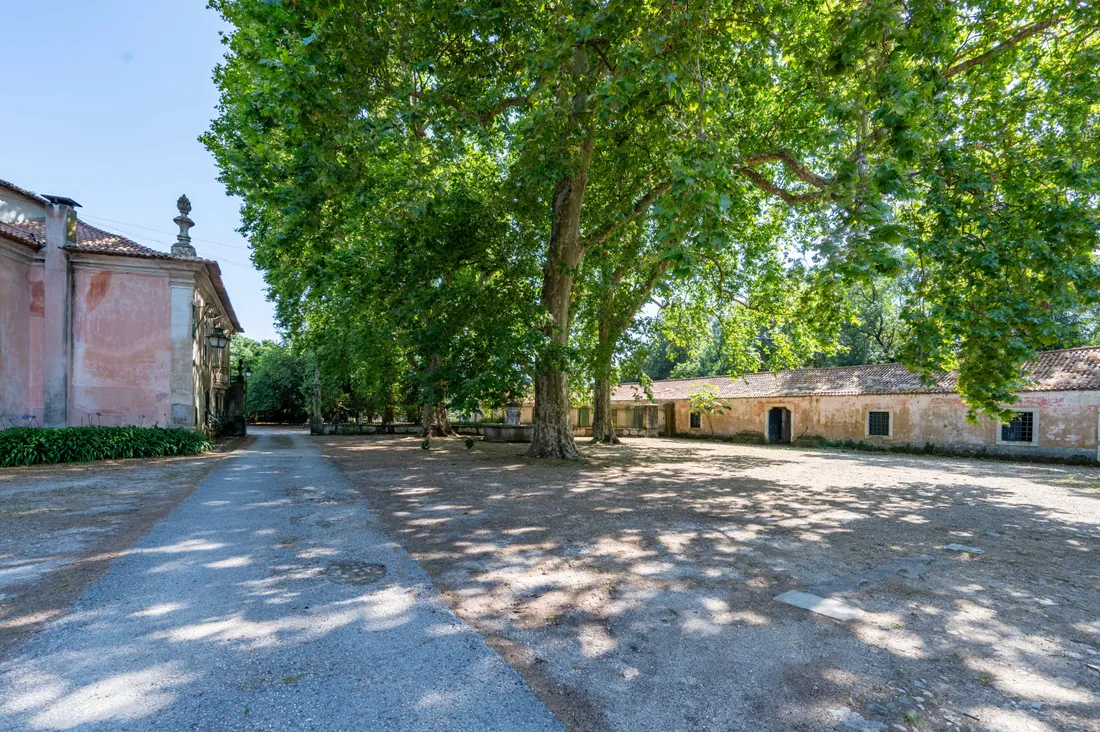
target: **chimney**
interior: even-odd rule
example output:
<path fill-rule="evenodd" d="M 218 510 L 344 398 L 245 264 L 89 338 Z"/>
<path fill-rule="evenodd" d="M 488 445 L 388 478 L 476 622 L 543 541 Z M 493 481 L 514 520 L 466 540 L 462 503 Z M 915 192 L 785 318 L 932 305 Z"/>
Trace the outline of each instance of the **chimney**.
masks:
<path fill-rule="evenodd" d="M 179 215 L 172 220 L 178 225 L 180 230 L 177 236 L 177 242 L 172 245 L 171 250 L 172 256 L 179 257 L 193 258 L 197 256 L 196 250 L 191 244 L 191 239 L 188 231 L 195 225 L 188 215 L 191 210 L 191 204 L 186 195 L 181 195 L 177 202 Z"/>

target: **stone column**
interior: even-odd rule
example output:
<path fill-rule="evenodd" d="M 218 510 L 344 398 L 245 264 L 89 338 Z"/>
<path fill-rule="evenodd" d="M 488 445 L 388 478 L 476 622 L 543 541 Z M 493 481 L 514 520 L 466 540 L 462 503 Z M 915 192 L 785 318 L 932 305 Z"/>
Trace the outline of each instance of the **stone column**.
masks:
<path fill-rule="evenodd" d="M 43 371 L 44 401 L 43 424 L 47 427 L 63 427 L 68 425 L 68 407 L 70 384 L 72 334 L 71 329 L 71 277 L 67 252 L 63 248 L 76 240 L 76 214 L 68 204 L 52 203 L 46 207 L 46 239 L 44 271 Z"/>
<path fill-rule="evenodd" d="M 170 324 L 171 351 L 170 394 L 170 424 L 174 427 L 195 427 L 194 360 L 193 313 L 192 309 L 195 284 L 193 273 L 173 273 L 170 278 L 171 315 Z"/>

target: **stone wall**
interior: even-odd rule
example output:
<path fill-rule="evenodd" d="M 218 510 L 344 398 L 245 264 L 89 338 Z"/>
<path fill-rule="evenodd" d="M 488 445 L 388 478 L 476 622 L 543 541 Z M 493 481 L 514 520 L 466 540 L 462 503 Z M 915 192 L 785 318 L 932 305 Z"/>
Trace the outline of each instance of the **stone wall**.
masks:
<path fill-rule="evenodd" d="M 687 400 L 675 401 L 674 432 L 684 436 L 703 435 L 730 437 L 755 433 L 767 441 L 767 413 L 774 406 L 791 410 L 791 436 L 793 440 L 820 439 L 833 441 L 852 440 L 888 447 L 894 445 L 922 447 L 930 444 L 949 449 L 970 450 L 982 448 L 991 453 L 1067 458 L 1076 457 L 1097 458 L 1100 392 L 1070 391 L 1066 392 L 1024 392 L 1013 408 L 1035 410 L 1037 445 L 999 444 L 999 424 L 982 416 L 975 425 L 966 421 L 967 408 L 956 394 L 876 395 L 724 399 L 728 408 L 723 415 L 700 415 L 700 428 L 690 428 L 690 407 Z M 886 411 L 890 413 L 891 433 L 890 437 L 870 437 L 866 432 L 869 411 Z M 665 410 L 662 405 L 660 427 L 665 432 Z"/>

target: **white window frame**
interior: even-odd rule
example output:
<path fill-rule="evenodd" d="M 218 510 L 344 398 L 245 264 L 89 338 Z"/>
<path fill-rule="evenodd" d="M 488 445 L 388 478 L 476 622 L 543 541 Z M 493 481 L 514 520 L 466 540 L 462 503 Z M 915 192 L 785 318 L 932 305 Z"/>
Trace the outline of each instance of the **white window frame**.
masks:
<path fill-rule="evenodd" d="M 893 410 L 889 408 L 873 407 L 868 407 L 864 409 L 863 421 L 864 425 L 864 435 L 866 439 L 877 440 L 890 440 L 894 438 L 894 414 Z M 870 435 L 870 412 L 884 412 L 889 415 L 888 428 L 888 435 Z"/>
<path fill-rule="evenodd" d="M 1039 447 L 1040 425 L 1040 412 L 1039 408 L 1025 407 L 1013 407 L 1011 411 L 1019 413 L 1029 413 L 1033 414 L 1032 439 L 1030 442 L 1002 440 L 1002 423 L 994 421 L 995 433 L 995 445 L 1026 447 Z"/>

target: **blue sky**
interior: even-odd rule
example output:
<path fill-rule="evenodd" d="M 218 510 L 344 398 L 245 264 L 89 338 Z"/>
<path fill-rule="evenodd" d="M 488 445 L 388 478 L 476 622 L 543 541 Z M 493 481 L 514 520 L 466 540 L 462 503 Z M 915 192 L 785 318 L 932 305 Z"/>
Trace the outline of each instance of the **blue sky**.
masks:
<path fill-rule="evenodd" d="M 239 226 L 238 201 L 226 195 L 212 158 L 197 140 L 214 115 L 217 96 L 211 72 L 225 53 L 218 34 L 226 26 L 201 0 L 94 0 L 56 0 L 46 6 L 34 3 L 7 3 L 0 29 L 0 66 L 5 88 L 0 111 L 0 178 L 36 192 L 68 196 L 83 204 L 78 216 L 92 224 L 165 251 L 175 239 L 175 200 L 185 192 L 192 202 L 193 242 L 200 256 L 219 260 L 229 293 L 247 335 L 257 339 L 277 337 L 261 274 L 252 267 L 246 241 L 234 230 Z"/>

